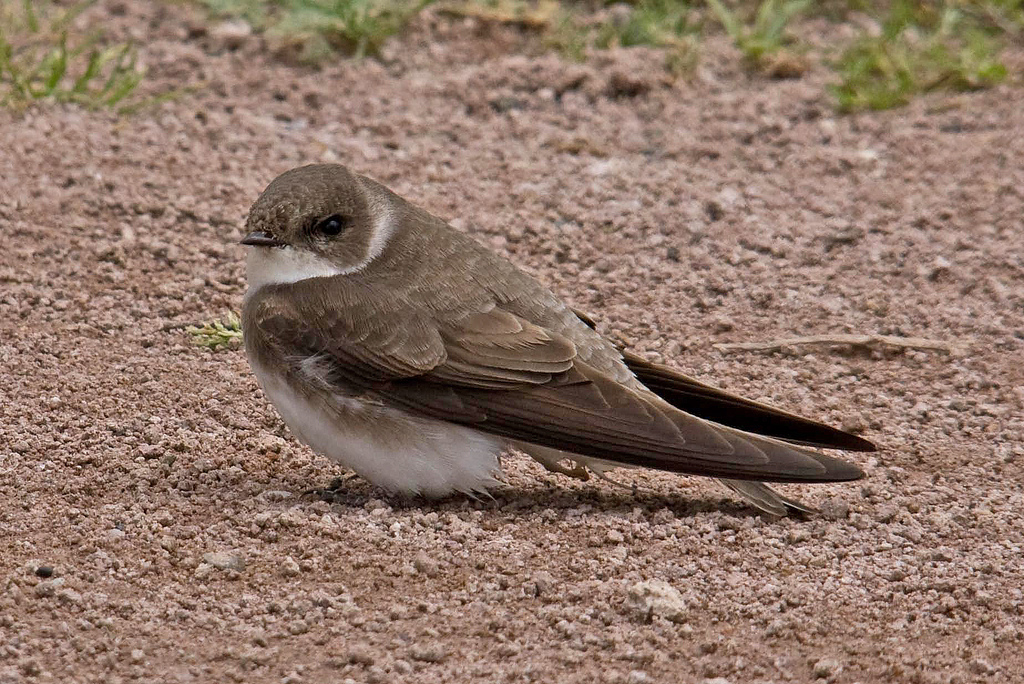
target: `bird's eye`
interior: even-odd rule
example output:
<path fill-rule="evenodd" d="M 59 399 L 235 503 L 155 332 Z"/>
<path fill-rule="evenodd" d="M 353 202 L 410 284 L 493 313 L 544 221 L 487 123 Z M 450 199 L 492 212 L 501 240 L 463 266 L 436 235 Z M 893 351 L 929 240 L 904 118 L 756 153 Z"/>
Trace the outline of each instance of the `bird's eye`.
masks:
<path fill-rule="evenodd" d="M 338 235 L 344 230 L 346 221 L 345 217 L 335 214 L 321 220 L 314 227 L 315 231 L 328 237 L 334 237 Z"/>

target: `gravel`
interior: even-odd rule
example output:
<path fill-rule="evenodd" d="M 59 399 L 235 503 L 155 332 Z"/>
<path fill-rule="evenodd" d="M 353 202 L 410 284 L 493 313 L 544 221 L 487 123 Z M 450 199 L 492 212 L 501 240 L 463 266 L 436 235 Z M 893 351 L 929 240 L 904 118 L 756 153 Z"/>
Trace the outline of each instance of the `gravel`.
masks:
<path fill-rule="evenodd" d="M 537 50 L 536 38 L 517 29 L 426 14 L 378 60 L 294 69 L 271 57 L 264 38 L 222 25 L 211 34 L 191 5 L 102 0 L 80 17 L 116 39 L 134 39 L 148 68 L 143 95 L 174 87 L 181 95 L 129 118 L 56 104 L 0 114 L 0 231 L 0 531 L 0 682 L 218 681 L 271 682 L 710 682 L 827 681 L 1012 682 L 1023 670 L 1024 545 L 1024 261 L 1024 109 L 1014 85 L 968 94 L 932 94 L 899 111 L 836 117 L 824 92 L 830 72 L 814 65 L 802 78 L 776 82 L 745 75 L 725 38 L 708 40 L 694 80 L 663 80 L 663 54 L 645 49 L 614 50 L 576 65 Z M 195 346 L 183 328 L 238 310 L 244 289 L 242 222 L 249 205 L 272 178 L 293 165 L 340 160 L 442 216 L 528 270 L 596 319 L 602 332 L 699 378 L 859 432 L 881 444 L 879 454 L 853 456 L 868 472 L 861 483 L 781 488 L 824 512 L 802 520 L 760 517 L 711 481 L 636 471 L 611 473 L 621 483 L 572 481 L 514 455 L 505 460 L 506 484 L 489 499 L 393 500 L 356 478 L 344 479 L 330 502 L 306 493 L 346 474 L 296 442 L 261 394 L 239 349 L 212 352 Z M 961 354 L 829 345 L 730 354 L 713 345 L 829 334 L 904 335 L 955 343 Z"/>

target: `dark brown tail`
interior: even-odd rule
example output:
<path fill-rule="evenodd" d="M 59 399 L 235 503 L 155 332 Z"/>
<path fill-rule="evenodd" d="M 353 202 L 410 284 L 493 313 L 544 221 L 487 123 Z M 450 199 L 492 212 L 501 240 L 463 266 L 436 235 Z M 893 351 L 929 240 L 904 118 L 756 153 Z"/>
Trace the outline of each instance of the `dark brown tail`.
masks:
<path fill-rule="evenodd" d="M 652 363 L 628 351 L 623 351 L 624 360 L 641 382 L 672 405 L 692 415 L 750 433 L 767 436 L 799 445 L 867 452 L 876 451 L 876 446 L 866 439 L 812 420 L 763 404 L 734 395 L 683 375 L 668 367 Z"/>

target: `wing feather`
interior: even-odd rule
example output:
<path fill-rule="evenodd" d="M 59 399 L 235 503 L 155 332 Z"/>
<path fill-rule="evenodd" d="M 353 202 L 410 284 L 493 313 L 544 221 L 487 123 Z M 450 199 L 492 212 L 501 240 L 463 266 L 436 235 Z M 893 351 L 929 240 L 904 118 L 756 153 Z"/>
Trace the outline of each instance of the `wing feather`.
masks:
<path fill-rule="evenodd" d="M 747 432 L 808 446 L 870 452 L 878 449 L 873 443 L 861 437 L 765 404 L 741 397 L 701 382 L 666 366 L 650 362 L 627 350 L 620 349 L 625 364 L 643 384 L 676 408 L 709 421 Z M 591 328 L 596 328 L 596 322 L 588 315 L 579 311 L 574 311 L 580 320 Z"/>
<path fill-rule="evenodd" d="M 422 415 L 467 425 L 492 434 L 613 461 L 678 472 L 731 478 L 782 481 L 829 481 L 859 478 L 861 472 L 851 465 L 796 446 L 718 426 L 676 408 L 643 387 L 629 387 L 579 359 L 572 340 L 503 309 L 495 301 L 471 311 L 433 312 L 354 279 L 338 279 L 329 290 L 330 301 L 324 301 L 323 288 L 302 281 L 285 286 L 266 286 L 245 306 L 246 334 L 261 335 L 268 344 L 305 359 L 313 356 L 330 367 L 325 376 L 339 394 L 368 394 L 383 403 Z"/>

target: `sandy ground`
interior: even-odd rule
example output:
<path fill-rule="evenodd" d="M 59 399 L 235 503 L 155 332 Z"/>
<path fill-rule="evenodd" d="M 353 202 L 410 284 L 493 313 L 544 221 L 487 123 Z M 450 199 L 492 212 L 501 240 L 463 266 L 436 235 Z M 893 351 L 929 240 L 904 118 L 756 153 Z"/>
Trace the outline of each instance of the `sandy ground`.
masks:
<path fill-rule="evenodd" d="M 901 111 L 836 118 L 823 91 L 823 68 L 793 82 L 746 77 L 727 45 L 711 42 L 693 82 L 666 83 L 656 52 L 622 51 L 579 66 L 551 56 L 509 56 L 525 40 L 514 32 L 425 18 L 379 62 L 340 64 L 315 74 L 269 59 L 256 38 L 231 51 L 185 10 L 119 0 L 101 3 L 90 17 L 141 41 L 151 89 L 197 85 L 197 92 L 127 120 L 68 107 L 0 114 L 0 540 L 0 682 L 702 682 L 1013 682 L 1024 676 L 1024 228 L 1024 107 L 1012 86 L 970 95 L 932 95 Z M 241 226 L 249 204 L 274 176 L 293 165 L 340 160 L 434 211 L 522 265 L 652 359 L 670 362 L 709 381 L 860 432 L 884 448 L 859 460 L 869 475 L 861 483 L 784 489 L 824 511 L 806 520 L 760 517 L 709 481 L 649 473 L 630 475 L 639 491 L 552 475 L 520 457 L 507 461 L 508 486 L 489 501 L 402 502 L 352 478 L 333 503 L 302 493 L 344 473 L 293 440 L 257 387 L 242 352 L 198 349 L 182 328 L 239 307 L 244 285 Z M 712 345 L 836 333 L 907 335 L 955 343 L 960 353 L 831 347 L 736 353 Z"/>

